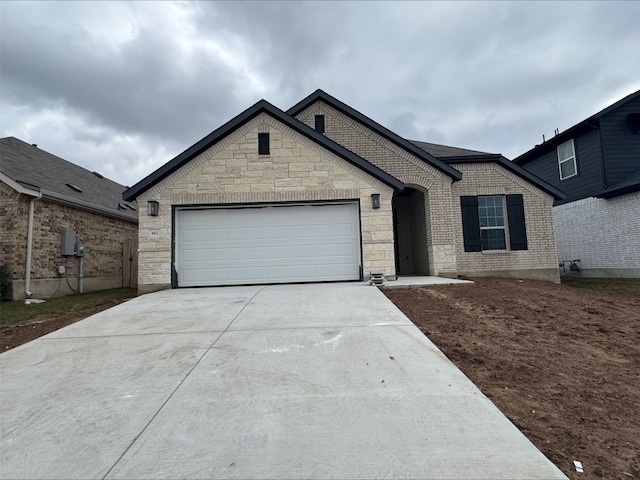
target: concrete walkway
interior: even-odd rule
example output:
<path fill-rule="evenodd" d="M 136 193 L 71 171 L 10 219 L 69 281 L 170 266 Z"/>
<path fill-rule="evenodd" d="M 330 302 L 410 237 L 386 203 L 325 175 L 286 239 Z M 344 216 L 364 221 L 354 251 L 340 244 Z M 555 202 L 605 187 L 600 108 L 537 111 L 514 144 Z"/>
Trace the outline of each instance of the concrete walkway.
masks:
<path fill-rule="evenodd" d="M 171 290 L 142 296 L 0 355 L 1 393 L 0 477 L 5 478 L 420 478 L 554 479 L 565 478 L 429 340 L 375 287 L 357 283 Z"/>
<path fill-rule="evenodd" d="M 441 285 L 468 284 L 472 284 L 475 282 L 468 280 L 452 279 L 450 278 L 434 276 L 400 276 L 395 280 L 391 281 L 387 281 L 379 287 L 388 289 L 401 288 L 418 288 L 426 286 Z"/>

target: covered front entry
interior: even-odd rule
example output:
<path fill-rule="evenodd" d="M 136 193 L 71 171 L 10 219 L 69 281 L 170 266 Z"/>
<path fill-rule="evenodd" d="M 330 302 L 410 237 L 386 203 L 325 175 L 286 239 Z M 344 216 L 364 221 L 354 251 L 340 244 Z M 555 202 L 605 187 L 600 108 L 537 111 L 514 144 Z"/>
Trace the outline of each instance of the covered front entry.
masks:
<path fill-rule="evenodd" d="M 399 194 L 393 197 L 394 233 L 395 247 L 396 269 L 398 275 L 429 275 L 427 224 L 428 220 L 425 207 L 425 195 L 421 190 L 407 187 Z"/>
<path fill-rule="evenodd" d="M 174 286 L 183 287 L 201 286 L 359 280 L 361 276 L 361 250 L 359 208 L 357 201 L 337 203 L 250 205 L 231 208 L 223 207 L 177 208 L 175 217 Z"/>

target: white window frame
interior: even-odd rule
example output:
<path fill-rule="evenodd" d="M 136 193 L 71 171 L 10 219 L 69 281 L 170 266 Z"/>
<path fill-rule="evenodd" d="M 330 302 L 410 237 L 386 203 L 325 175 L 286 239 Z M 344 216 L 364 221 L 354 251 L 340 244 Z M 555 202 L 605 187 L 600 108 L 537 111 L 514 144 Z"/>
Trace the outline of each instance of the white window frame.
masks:
<path fill-rule="evenodd" d="M 557 152 L 558 164 L 560 180 L 564 180 L 572 177 L 578 175 L 576 158 L 574 141 L 572 139 L 557 146 Z M 572 155 L 566 158 L 560 158 L 560 148 L 568 144 L 571 144 Z M 571 175 L 563 176 L 562 169 L 562 165 L 568 162 L 572 162 L 573 166 L 573 172 Z"/>
<path fill-rule="evenodd" d="M 507 234 L 507 219 L 506 210 L 505 199 L 503 195 L 479 195 L 478 198 L 478 213 L 480 222 L 481 238 L 481 244 L 482 242 L 482 231 L 489 230 L 502 230 L 504 234 L 505 247 L 501 249 L 494 249 L 492 248 L 486 249 L 482 246 L 482 251 L 502 251 L 507 250 L 508 241 Z M 480 213 L 480 198 L 495 198 L 500 200 L 502 211 L 502 226 L 486 226 L 482 225 L 481 220 L 482 216 Z"/>

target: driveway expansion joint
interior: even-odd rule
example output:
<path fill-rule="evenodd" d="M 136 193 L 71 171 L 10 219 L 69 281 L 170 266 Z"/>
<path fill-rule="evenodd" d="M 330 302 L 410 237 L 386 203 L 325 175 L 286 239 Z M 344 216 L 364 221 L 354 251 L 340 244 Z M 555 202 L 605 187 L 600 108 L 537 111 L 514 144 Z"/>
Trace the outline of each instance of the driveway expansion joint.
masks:
<path fill-rule="evenodd" d="M 251 302 L 265 287 L 262 287 L 251 297 L 229 323 L 225 329 L 220 333 L 213 342 L 203 353 L 189 370 L 178 384 L 141 430 L 134 438 L 102 478 L 102 480 L 105 480 L 122 459 L 149 427 L 164 408 L 169 402 L 202 360 L 212 349 L 219 340 L 231 326 Z"/>

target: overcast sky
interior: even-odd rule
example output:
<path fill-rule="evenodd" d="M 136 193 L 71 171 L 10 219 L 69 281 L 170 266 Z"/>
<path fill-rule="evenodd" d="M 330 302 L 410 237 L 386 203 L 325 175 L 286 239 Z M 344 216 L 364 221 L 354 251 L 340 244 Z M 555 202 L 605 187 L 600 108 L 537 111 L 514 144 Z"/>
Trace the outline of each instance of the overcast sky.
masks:
<path fill-rule="evenodd" d="M 0 135 L 16 137 L 128 186 L 132 185 L 188 147 L 262 98 L 286 110 L 319 87 L 405 138 L 498 153 L 513 159 L 558 129 L 563 130 L 640 88 L 640 2 L 391 2 L 99 2 L 4 2 L 0 2 Z"/>

